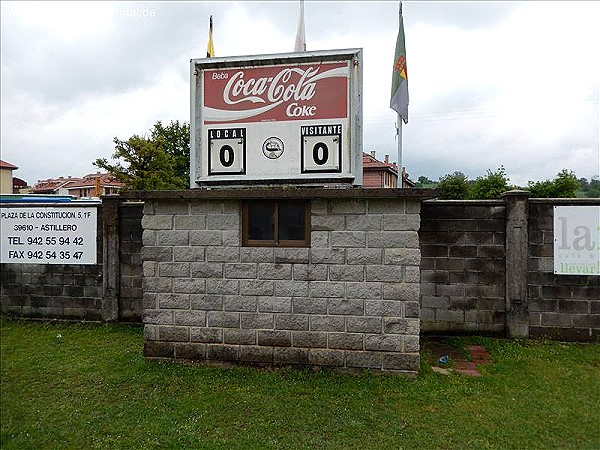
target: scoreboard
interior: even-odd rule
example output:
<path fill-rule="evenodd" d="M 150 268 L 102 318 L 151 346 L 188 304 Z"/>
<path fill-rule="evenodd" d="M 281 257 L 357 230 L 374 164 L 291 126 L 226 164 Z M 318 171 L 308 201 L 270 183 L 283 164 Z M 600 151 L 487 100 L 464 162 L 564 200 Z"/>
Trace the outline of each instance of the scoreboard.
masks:
<path fill-rule="evenodd" d="M 359 48 L 346 50 L 292 53 L 229 58 L 207 58 L 191 60 L 191 133 L 190 184 L 192 188 L 201 186 L 270 183 L 344 184 L 360 186 L 362 181 L 362 52 Z"/>

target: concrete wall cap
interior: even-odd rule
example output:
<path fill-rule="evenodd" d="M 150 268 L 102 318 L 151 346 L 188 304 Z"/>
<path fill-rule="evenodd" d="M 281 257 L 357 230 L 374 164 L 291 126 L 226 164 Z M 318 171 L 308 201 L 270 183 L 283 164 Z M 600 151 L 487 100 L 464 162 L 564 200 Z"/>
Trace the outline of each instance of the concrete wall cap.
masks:
<path fill-rule="evenodd" d="M 593 205 L 600 206 L 600 198 L 531 198 L 529 203 L 542 204 L 546 204 L 560 206 L 564 206 L 571 205 L 575 206 L 588 205 Z"/>
<path fill-rule="evenodd" d="M 520 190 L 516 189 L 514 190 L 506 191 L 501 194 L 501 197 L 515 196 L 522 197 L 529 197 L 531 196 L 531 192 L 526 190 Z"/>
<path fill-rule="evenodd" d="M 406 188 L 383 188 L 379 189 L 361 188 L 349 188 L 345 189 L 296 187 L 274 187 L 228 188 L 202 188 L 173 191 L 127 191 L 120 194 L 123 199 L 157 200 L 218 199 L 315 199 L 321 198 L 326 199 L 351 199 L 362 198 L 366 199 L 399 198 L 415 198 L 422 199 L 433 198 L 439 195 L 438 191 L 434 189 Z"/>

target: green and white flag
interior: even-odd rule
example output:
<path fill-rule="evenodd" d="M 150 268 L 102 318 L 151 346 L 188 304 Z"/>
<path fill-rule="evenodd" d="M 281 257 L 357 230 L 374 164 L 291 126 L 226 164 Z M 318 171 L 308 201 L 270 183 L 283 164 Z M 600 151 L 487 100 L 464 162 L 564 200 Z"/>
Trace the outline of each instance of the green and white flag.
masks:
<path fill-rule="evenodd" d="M 399 19 L 399 28 L 396 45 L 393 69 L 390 107 L 397 112 L 406 125 L 408 122 L 408 102 L 409 104 L 406 58 L 405 38 L 404 31 L 402 13 L 402 5 L 400 2 Z"/>

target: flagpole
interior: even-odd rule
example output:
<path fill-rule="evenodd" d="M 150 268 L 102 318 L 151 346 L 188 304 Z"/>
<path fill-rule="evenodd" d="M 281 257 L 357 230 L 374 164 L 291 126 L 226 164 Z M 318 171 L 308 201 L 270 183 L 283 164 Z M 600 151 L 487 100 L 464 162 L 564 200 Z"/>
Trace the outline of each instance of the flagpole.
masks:
<path fill-rule="evenodd" d="M 207 58 L 214 57 L 215 55 L 214 51 L 213 36 L 213 18 L 211 14 L 209 22 L 209 37 L 207 45 Z"/>
<path fill-rule="evenodd" d="M 300 12 L 297 31 L 296 39 L 295 43 L 294 52 L 302 52 L 306 51 L 305 27 L 304 20 L 304 0 L 300 0 Z"/>
<path fill-rule="evenodd" d="M 402 133 L 402 122 L 408 123 L 408 105 L 409 101 L 408 94 L 408 78 L 406 66 L 406 51 L 402 13 L 402 3 L 399 1 L 399 28 L 396 43 L 392 79 L 392 84 L 390 106 L 397 114 L 396 127 L 396 134 L 398 142 L 397 175 L 397 188 L 403 188 Z"/>
<path fill-rule="evenodd" d="M 397 143 L 397 148 L 398 156 L 397 154 L 398 167 L 397 188 L 403 188 L 402 161 L 402 119 L 399 113 L 397 116 L 397 128 L 396 126 L 398 145 Z"/>

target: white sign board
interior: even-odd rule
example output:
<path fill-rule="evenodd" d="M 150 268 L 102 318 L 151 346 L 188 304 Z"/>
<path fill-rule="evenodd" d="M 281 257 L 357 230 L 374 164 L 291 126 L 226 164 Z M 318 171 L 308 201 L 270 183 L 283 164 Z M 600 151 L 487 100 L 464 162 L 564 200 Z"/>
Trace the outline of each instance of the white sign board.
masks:
<path fill-rule="evenodd" d="M 191 135 L 190 180 L 192 188 L 207 185 L 254 184 L 260 182 L 331 183 L 362 185 L 362 51 L 357 49 L 335 51 L 309 52 L 229 58 L 205 58 L 191 61 Z"/>
<path fill-rule="evenodd" d="M 554 206 L 554 273 L 572 275 L 600 275 L 600 206 Z"/>
<path fill-rule="evenodd" d="M 41 207 L 4 207 L 0 208 L 1 252 L 0 262 L 5 263 L 50 264 L 96 264 L 97 258 L 97 207 L 59 207 L 55 206 Z"/>

